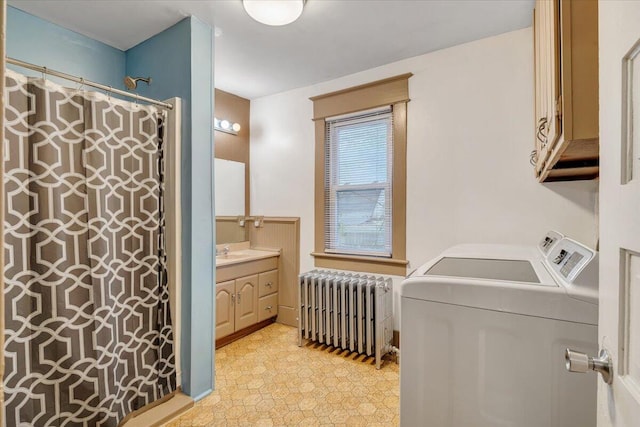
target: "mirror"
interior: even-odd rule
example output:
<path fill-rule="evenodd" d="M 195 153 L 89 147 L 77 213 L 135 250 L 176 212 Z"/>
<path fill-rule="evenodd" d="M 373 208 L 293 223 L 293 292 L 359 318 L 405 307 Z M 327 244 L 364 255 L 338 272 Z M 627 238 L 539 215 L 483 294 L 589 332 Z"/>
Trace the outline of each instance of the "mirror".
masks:
<path fill-rule="evenodd" d="M 245 163 L 215 158 L 214 160 L 215 170 L 215 190 L 216 216 L 237 216 L 245 214 Z"/>
<path fill-rule="evenodd" d="M 215 198 L 216 220 L 216 244 L 230 243 L 234 243 L 248 240 L 246 234 L 245 227 L 238 224 L 237 217 L 245 215 L 245 164 L 242 162 L 233 161 L 216 158 L 214 159 L 215 177 Z"/>

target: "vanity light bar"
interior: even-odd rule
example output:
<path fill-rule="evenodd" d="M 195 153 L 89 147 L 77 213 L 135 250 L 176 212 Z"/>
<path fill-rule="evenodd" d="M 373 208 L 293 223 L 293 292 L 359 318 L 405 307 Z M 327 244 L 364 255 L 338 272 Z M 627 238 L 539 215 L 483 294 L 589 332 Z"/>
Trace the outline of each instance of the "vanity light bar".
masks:
<path fill-rule="evenodd" d="M 240 123 L 232 123 L 228 120 L 224 119 L 221 119 L 214 117 L 214 130 L 220 131 L 234 135 L 237 135 L 241 128 Z"/>

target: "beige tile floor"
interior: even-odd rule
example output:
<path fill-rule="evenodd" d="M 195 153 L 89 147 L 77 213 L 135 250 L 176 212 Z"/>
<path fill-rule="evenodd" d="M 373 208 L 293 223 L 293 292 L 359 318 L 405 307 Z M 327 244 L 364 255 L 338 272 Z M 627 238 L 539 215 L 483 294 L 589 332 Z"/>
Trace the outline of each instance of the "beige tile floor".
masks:
<path fill-rule="evenodd" d="M 399 374 L 398 365 L 391 361 L 385 361 L 381 370 L 376 370 L 373 359 L 313 343 L 307 343 L 301 347 L 297 346 L 297 329 L 279 324 L 273 324 L 238 341 L 216 351 L 216 389 L 212 394 L 198 402 L 195 407 L 178 418 L 168 423 L 166 427 L 222 426 L 397 426 L 399 422 Z"/>

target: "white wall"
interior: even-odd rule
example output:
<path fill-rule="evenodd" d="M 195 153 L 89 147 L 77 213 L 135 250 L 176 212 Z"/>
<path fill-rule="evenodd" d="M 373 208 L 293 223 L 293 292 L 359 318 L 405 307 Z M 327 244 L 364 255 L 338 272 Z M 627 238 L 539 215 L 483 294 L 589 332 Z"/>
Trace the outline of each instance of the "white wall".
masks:
<path fill-rule="evenodd" d="M 301 217 L 301 272 L 312 269 L 314 202 L 314 129 L 312 120 L 312 103 L 309 97 L 408 72 L 415 74 L 409 79 L 407 186 L 407 256 L 413 269 L 451 245 L 463 242 L 534 243 L 549 229 L 556 229 L 591 246 L 595 246 L 597 236 L 595 210 L 597 195 L 597 181 L 538 184 L 529 161 L 529 154 L 534 145 L 533 90 L 533 52 L 532 29 L 528 28 L 442 50 L 319 84 L 253 100 L 251 106 L 251 208 L 253 214 Z"/>

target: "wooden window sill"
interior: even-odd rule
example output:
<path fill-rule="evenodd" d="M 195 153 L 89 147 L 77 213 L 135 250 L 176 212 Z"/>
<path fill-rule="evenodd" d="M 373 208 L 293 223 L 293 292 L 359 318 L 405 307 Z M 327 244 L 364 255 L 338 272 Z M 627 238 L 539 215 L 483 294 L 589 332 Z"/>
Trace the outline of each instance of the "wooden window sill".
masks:
<path fill-rule="evenodd" d="M 316 267 L 327 268 L 359 272 L 401 276 L 406 276 L 406 272 L 409 261 L 401 259 L 374 257 L 316 252 L 310 253 L 314 258 L 314 264 Z"/>

